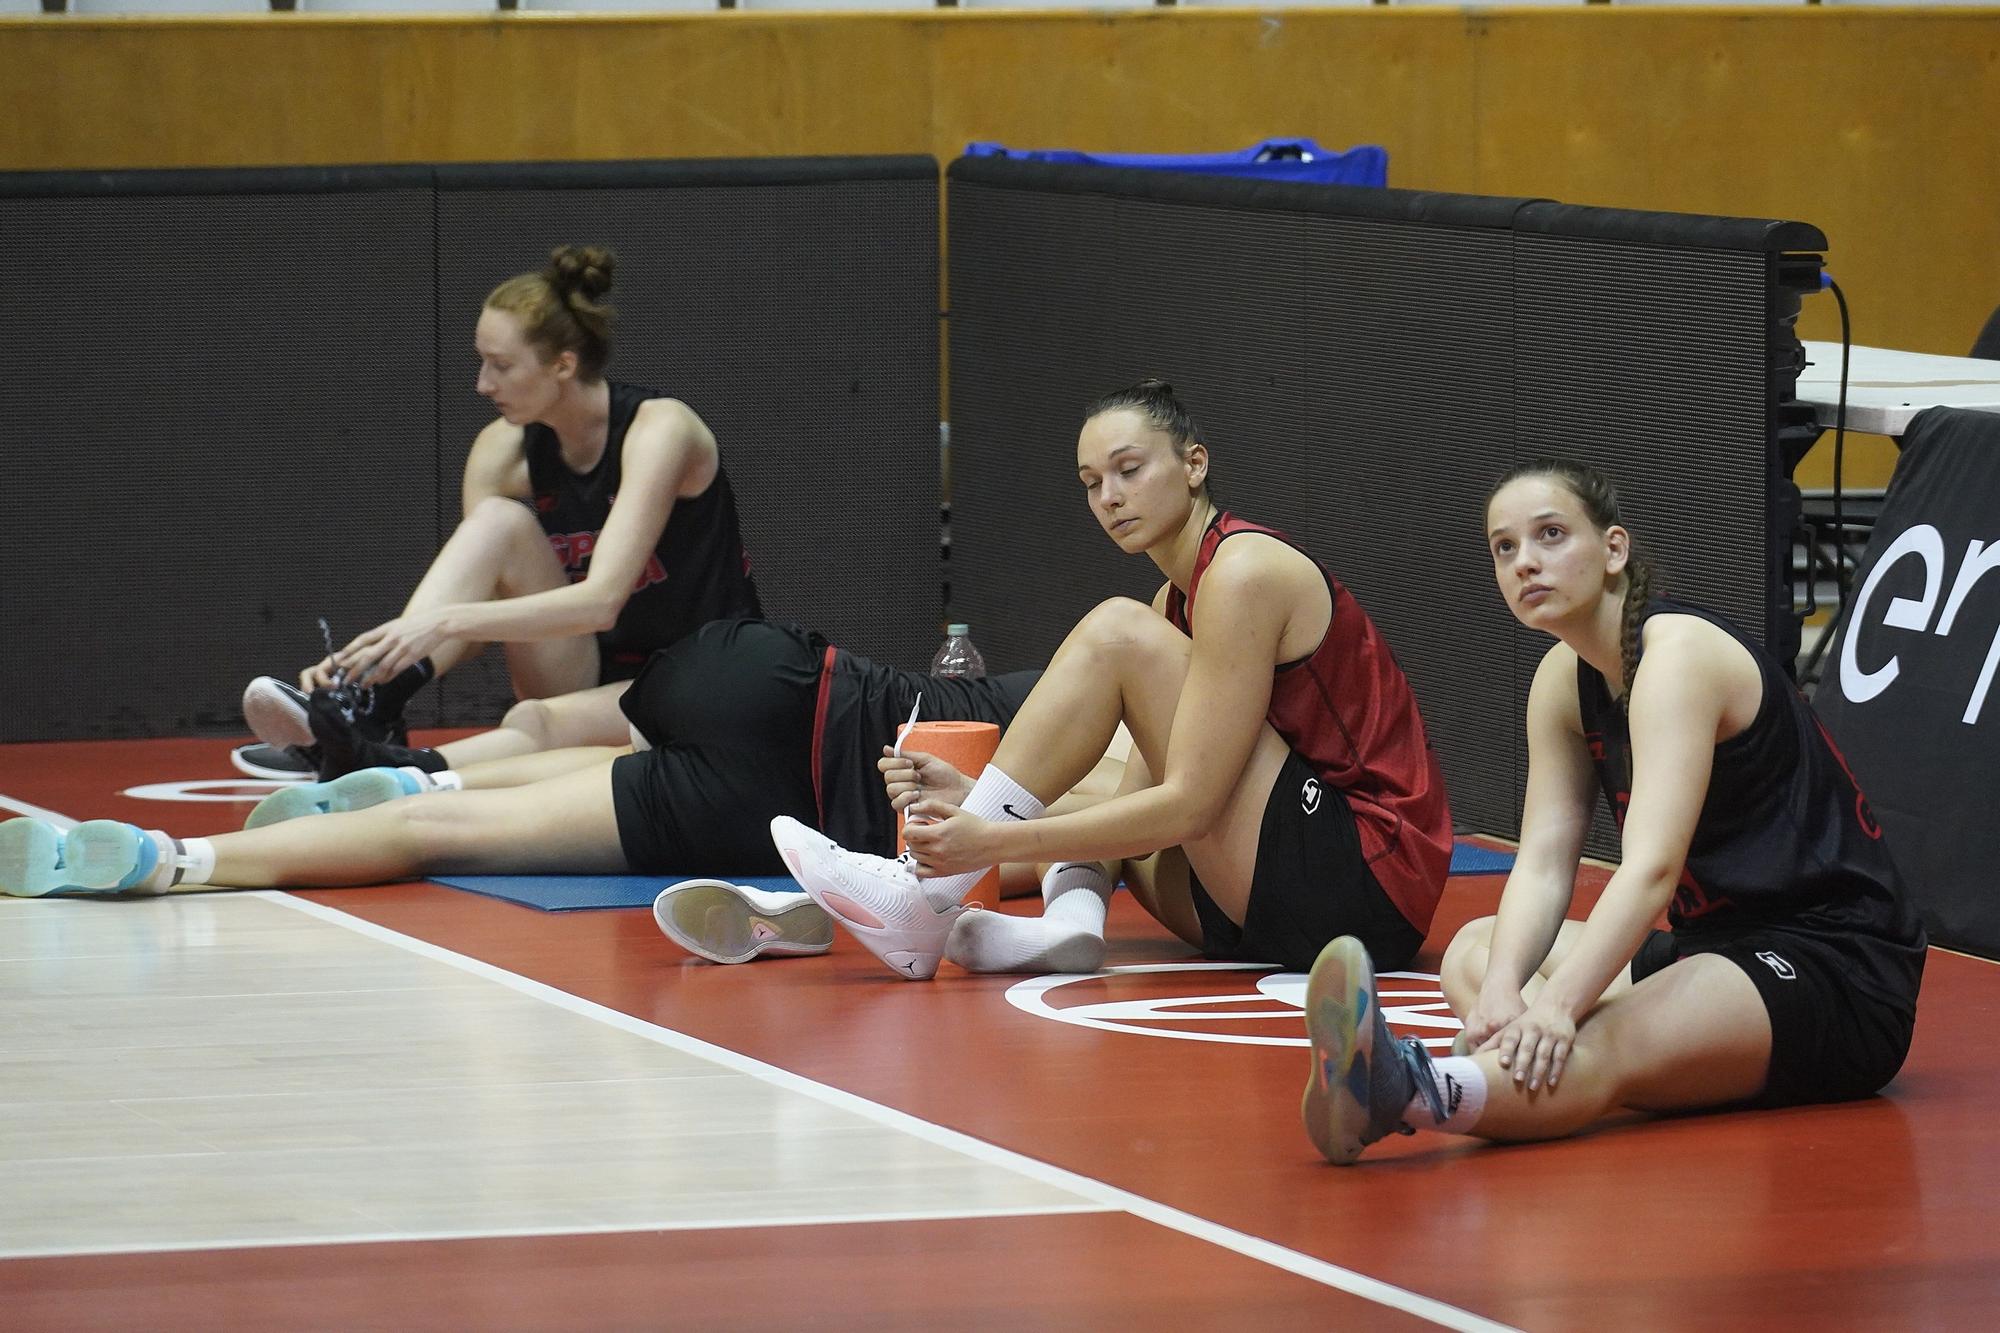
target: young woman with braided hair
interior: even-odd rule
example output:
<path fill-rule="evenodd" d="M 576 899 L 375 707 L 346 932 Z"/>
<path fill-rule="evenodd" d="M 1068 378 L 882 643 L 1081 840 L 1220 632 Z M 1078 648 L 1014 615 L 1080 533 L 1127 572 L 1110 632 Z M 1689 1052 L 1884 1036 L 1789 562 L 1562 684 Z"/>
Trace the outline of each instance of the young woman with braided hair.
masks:
<path fill-rule="evenodd" d="M 566 745 L 615 744 L 625 739 L 613 698 L 599 699 L 596 686 L 615 696 L 649 656 L 710 621 L 762 614 L 741 540 L 734 496 L 711 430 L 689 406 L 656 390 L 606 379 L 616 312 L 604 301 L 613 283 L 616 255 L 602 247 L 564 245 L 554 250 L 546 268 L 504 280 L 486 299 L 476 324 L 477 390 L 499 411 L 471 447 L 462 482 L 462 522 L 432 561 L 400 616 L 361 634 L 300 674 L 298 688 L 261 676 L 245 691 L 245 716 L 263 741 L 275 746 L 319 747 L 319 776 L 406 758 L 355 752 L 357 742 L 399 741 L 401 708 L 415 691 L 491 641 L 503 642 L 519 704 L 496 730 L 455 744 L 451 762 L 465 764 Z M 372 690 L 312 702 L 307 696 L 343 683 Z"/>
<path fill-rule="evenodd" d="M 1303 1108 L 1307 1132 L 1328 1160 L 1346 1164 L 1382 1135 L 1429 1127 L 1496 1140 L 1546 1139 L 1576 1132 L 1613 1108 L 1666 1112 L 1742 1103 L 1785 1105 L 1867 1097 L 1892 1079 L 1908 1050 L 1927 941 L 1859 787 L 1803 697 L 1774 660 L 1716 614 L 1658 597 L 1603 474 L 1577 463 L 1537 460 L 1506 473 L 1487 502 L 1488 542 L 1501 592 L 1518 621 L 1557 638 L 1535 673 L 1528 702 L 1529 769 L 1519 854 L 1496 915 L 1465 926 L 1444 957 L 1444 993 L 1466 1026 L 1457 1056 L 1432 1060 L 1414 1037 L 1393 1044 L 1375 1001 L 1373 964 L 1359 941 L 1335 940 L 1314 964 L 1306 1002 L 1314 1059 Z M 1565 921 L 1595 793 L 1600 790 L 1621 828 L 1623 860 L 1585 921 Z"/>

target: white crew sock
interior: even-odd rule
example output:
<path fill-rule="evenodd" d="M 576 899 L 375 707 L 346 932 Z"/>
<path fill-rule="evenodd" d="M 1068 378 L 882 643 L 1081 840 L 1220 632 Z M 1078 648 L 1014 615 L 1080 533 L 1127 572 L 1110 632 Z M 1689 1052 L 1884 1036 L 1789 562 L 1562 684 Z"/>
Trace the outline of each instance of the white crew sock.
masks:
<path fill-rule="evenodd" d="M 989 763 L 975 783 L 962 808 L 967 813 L 992 821 L 1023 820 L 1037 817 L 1045 811 L 1042 802 L 996 766 Z M 961 902 L 991 866 L 983 866 L 970 871 L 921 881 L 924 896 L 934 910 L 943 911 Z"/>
<path fill-rule="evenodd" d="M 1440 1120 L 1435 1117 L 1421 1092 L 1413 1096 L 1404 1116 L 1405 1122 L 1418 1128 L 1426 1128 L 1461 1134 L 1469 1133 L 1480 1118 L 1487 1100 L 1487 1083 L 1484 1071 L 1474 1059 L 1468 1057 L 1448 1056 L 1433 1059 L 1429 1068 L 1438 1094 L 1445 1104 L 1446 1116 Z"/>
<path fill-rule="evenodd" d="M 463 776 L 452 770 L 427 771 L 415 766 L 402 766 L 397 771 L 411 777 L 417 782 L 420 792 L 439 790 L 464 790 Z"/>
<path fill-rule="evenodd" d="M 946 957 L 971 972 L 1094 972 L 1101 966 L 1104 952 L 1103 932 L 1109 897 L 1114 888 L 1097 862 L 1071 862 L 1051 867 L 1043 882 L 1044 914 L 1039 918 L 1022 918 L 999 912 L 970 912 L 960 918 L 949 936 Z"/>
<path fill-rule="evenodd" d="M 212 841 L 204 838 L 176 839 L 159 830 L 145 830 L 144 835 L 153 841 L 158 852 L 154 869 L 145 881 L 137 887 L 144 892 L 159 894 L 180 883 L 207 884 L 215 872 L 216 856 Z"/>

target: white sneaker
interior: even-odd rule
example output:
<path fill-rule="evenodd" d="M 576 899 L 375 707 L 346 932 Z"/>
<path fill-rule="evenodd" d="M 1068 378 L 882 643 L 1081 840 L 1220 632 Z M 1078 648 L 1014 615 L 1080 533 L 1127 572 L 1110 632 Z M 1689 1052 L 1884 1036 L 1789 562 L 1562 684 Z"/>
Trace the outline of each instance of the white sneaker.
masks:
<path fill-rule="evenodd" d="M 829 951 L 834 933 L 829 915 L 804 895 L 760 890 L 715 879 L 690 879 L 666 887 L 655 900 L 652 913 L 663 934 L 684 949 L 718 964 L 749 962 L 761 955 L 818 955 Z"/>
<path fill-rule="evenodd" d="M 276 747 L 309 747 L 317 743 L 308 723 L 309 711 L 308 695 L 293 686 L 270 676 L 258 676 L 247 685 L 242 696 L 242 711 L 246 724 L 261 741 Z"/>
<path fill-rule="evenodd" d="M 929 979 L 937 972 L 952 926 L 966 909 L 959 904 L 939 912 L 928 902 L 910 862 L 848 851 L 790 817 L 780 816 L 771 821 L 773 841 L 792 873 L 815 902 L 896 973 L 909 979 Z"/>

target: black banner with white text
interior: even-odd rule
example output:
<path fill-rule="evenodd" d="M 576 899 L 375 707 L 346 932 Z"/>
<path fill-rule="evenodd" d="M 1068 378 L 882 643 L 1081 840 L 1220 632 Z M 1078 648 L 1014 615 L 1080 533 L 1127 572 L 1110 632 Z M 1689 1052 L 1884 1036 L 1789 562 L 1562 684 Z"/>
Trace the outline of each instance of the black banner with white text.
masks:
<path fill-rule="evenodd" d="M 1913 421 L 1814 703 L 1866 792 L 1935 943 L 2000 958 L 2000 701 L 1993 688 L 2000 651 L 2000 576 L 2000 531 L 2000 414 L 1933 408 Z"/>

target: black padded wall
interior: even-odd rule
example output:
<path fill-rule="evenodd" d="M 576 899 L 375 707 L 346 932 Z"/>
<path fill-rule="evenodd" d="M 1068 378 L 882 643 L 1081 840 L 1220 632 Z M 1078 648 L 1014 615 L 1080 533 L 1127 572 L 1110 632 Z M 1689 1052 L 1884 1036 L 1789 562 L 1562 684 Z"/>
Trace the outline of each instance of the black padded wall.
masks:
<path fill-rule="evenodd" d="M 0 449 L 8 482 L 0 494 L 0 584 L 13 630 L 0 639 L 0 741 L 241 731 L 237 696 L 252 673 L 298 667 L 317 640 L 314 617 L 353 626 L 400 596 L 413 556 L 433 544 L 434 311 L 429 247 L 397 240 L 428 235 L 432 205 L 428 184 L 403 172 L 311 191 L 269 173 L 165 173 L 118 188 L 63 194 L 69 180 L 42 178 L 43 193 L 0 197 L 0 354 L 14 370 L 0 378 Z"/>
<path fill-rule="evenodd" d="M 1520 456 L 1573 453 L 1609 466 L 1625 485 L 1634 524 L 1671 570 L 1690 569 L 1675 585 L 1765 635 L 1789 613 L 1770 567 L 1772 346 L 1791 335 L 1774 317 L 1772 250 L 1825 244 L 1810 228 L 1620 213 L 1498 199 L 1272 186 L 1107 170 L 967 159 L 950 171 L 950 284 L 955 618 L 969 620 L 990 664 L 1009 668 L 1044 659 L 1083 610 L 1109 594 L 1151 596 L 1161 578 L 1150 562 L 1120 556 L 1095 526 L 1073 474 L 1079 407 L 1094 395 L 1154 373 L 1174 381 L 1211 440 L 1213 493 L 1223 505 L 1298 535 L 1365 603 L 1412 679 L 1443 762 L 1460 826 L 1509 834 L 1518 829 L 1522 701 L 1545 642 L 1516 628 L 1495 587 L 1480 524 L 1489 481 Z M 1592 846 L 1610 850 L 1610 829 L 1599 827 Z"/>
<path fill-rule="evenodd" d="M 473 390 L 472 326 L 486 291 L 567 240 L 608 242 L 619 250 L 620 341 L 610 372 L 686 398 L 717 431 L 767 610 L 816 625 L 846 647 L 904 665 L 922 665 L 937 640 L 937 165 L 928 158 L 880 158 L 0 176 L 0 241 L 12 261 L 0 283 L 0 347 L 37 371 L 0 384 L 0 439 L 13 483 L 0 498 L 0 549 L 8 609 L 63 632 L 0 641 L 0 741 L 238 731 L 241 684 L 256 671 L 290 672 L 318 653 L 320 615 L 344 638 L 392 615 L 456 519 L 464 451 L 491 413 Z M 418 698 L 417 725 L 490 723 L 509 697 L 502 655 L 492 651 Z"/>

